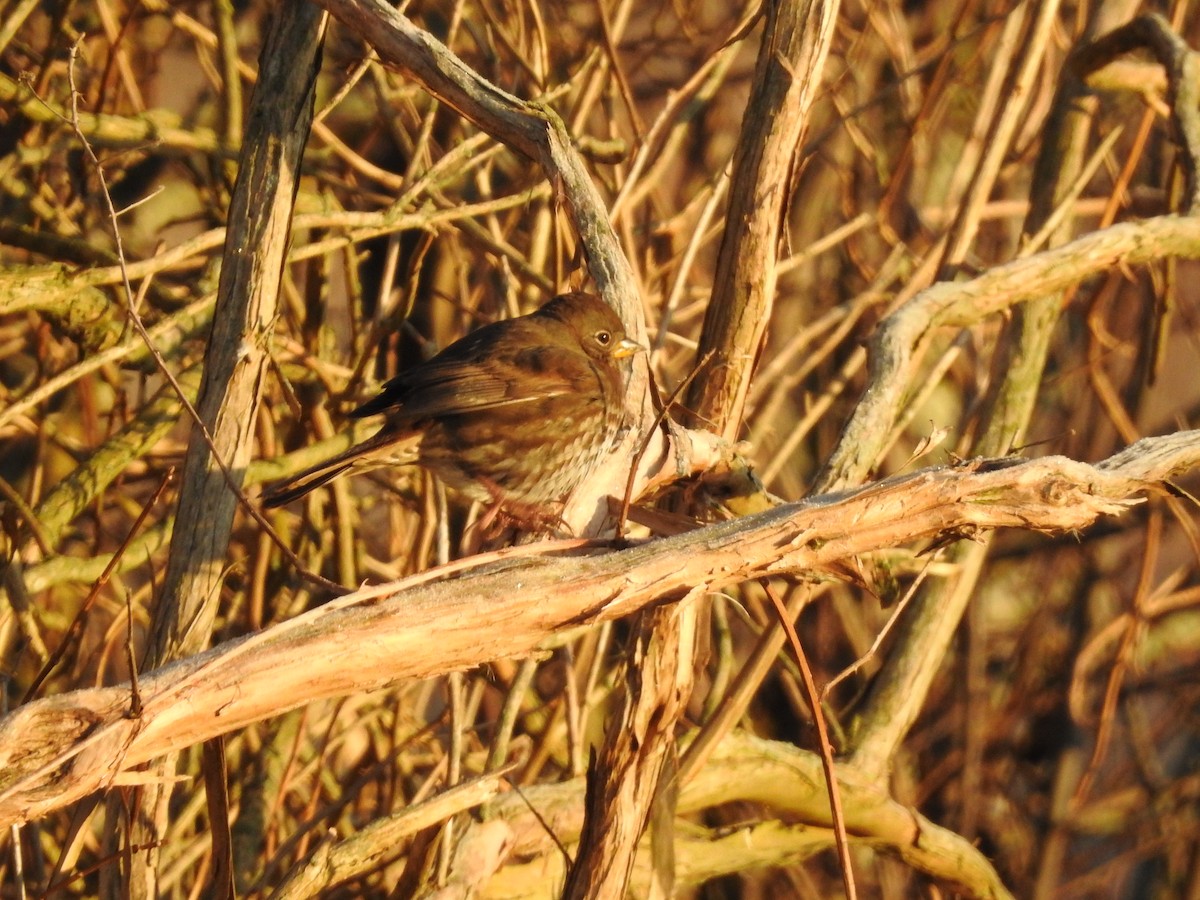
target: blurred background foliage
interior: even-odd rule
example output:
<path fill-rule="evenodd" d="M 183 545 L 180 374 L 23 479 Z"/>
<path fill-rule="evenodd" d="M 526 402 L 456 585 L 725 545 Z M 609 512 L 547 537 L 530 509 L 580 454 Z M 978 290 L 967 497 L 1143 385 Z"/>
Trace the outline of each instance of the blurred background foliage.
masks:
<path fill-rule="evenodd" d="M 223 224 L 269 3 L 226 0 L 7 0 L 0 4 L 0 541 L 6 566 L 0 632 L 7 702 L 126 679 L 143 649 L 171 527 L 173 486 L 155 495 L 183 453 L 188 428 L 180 404 L 133 328 L 109 213 L 80 137 L 96 150 L 115 203 L 133 304 L 185 391 L 196 392 L 222 248 Z M 927 711 L 893 763 L 893 795 L 977 843 L 1018 897 L 1200 897 L 1200 590 L 1196 504 L 1156 501 L 1071 539 L 1001 534 Z M 367 48 L 333 24 L 327 41 L 314 134 L 307 151 L 259 441 L 248 484 L 283 475 L 340 444 L 349 428 L 344 414 L 381 379 L 486 321 L 532 309 L 560 287 L 585 284 L 573 237 L 540 170 L 373 60 Z M 1016 64 L 1003 26 L 1028 4 L 853 0 L 842 4 L 824 85 L 796 162 L 777 297 L 743 429 L 757 473 L 775 495 L 802 498 L 866 378 L 859 350 L 882 315 L 932 281 L 942 241 L 968 203 L 964 188 L 1004 95 L 988 106 L 983 85 Z M 667 393 L 689 375 L 713 273 L 728 181 L 761 30 L 742 5 L 696 0 L 644 5 L 624 0 L 462 0 L 453 4 L 413 2 L 404 11 L 490 81 L 523 98 L 546 98 L 563 116 L 607 197 L 641 285 L 657 377 Z M 448 689 L 440 680 L 308 707 L 226 739 L 240 892 L 261 897 L 332 828 L 345 835 L 440 788 L 447 781 Z M 1196 426 L 1200 413 L 1200 300 L 1194 263 L 1112 271 L 1067 298 L 1023 454 L 1099 460 L 1139 436 Z M 453 554 L 469 515 L 415 470 L 346 481 L 270 518 L 307 567 L 347 586 L 422 570 Z M 520 691 L 516 733 L 529 751 L 513 782 L 551 782 L 580 773 L 582 740 L 597 738 L 621 645 L 621 624 L 584 634 L 525 680 L 520 663 L 500 661 L 464 679 L 464 769 L 479 771 L 509 692 Z M 1074 233 L 1170 210 L 1176 151 L 1163 115 L 1162 71 L 1135 57 L 1103 84 L 1092 146 L 1117 133 L 1067 219 Z M 962 278 L 1015 257 L 1051 98 L 1090 9 L 1061 6 L 1034 89 L 989 195 L 970 211 L 981 223 L 963 265 L 941 277 Z M 904 412 L 910 428 L 875 468 L 879 476 L 902 470 L 930 431 L 947 428 L 947 442 L 916 465 L 942 462 L 969 448 L 1000 322 L 937 338 L 929 382 Z M 228 561 L 218 639 L 258 630 L 326 599 L 296 577 L 251 519 L 241 516 Z M 69 809 L 21 830 L 24 872 L 14 870 L 10 833 L 0 870 L 3 895 L 94 896 L 102 867 L 99 814 L 75 828 Z M 854 585 L 828 584 L 798 623 L 822 684 L 867 652 L 910 580 L 907 576 L 871 594 Z M 830 853 L 801 864 L 752 866 L 690 889 L 698 898 L 836 896 L 841 884 Z M 713 653 L 693 701 L 700 722 L 770 617 L 759 590 L 715 608 Z M 199 896 L 210 864 L 200 781 L 176 790 L 162 886 L 173 896 Z M 811 746 L 810 716 L 791 667 L 780 661 L 741 725 L 761 735 Z M 859 850 L 863 896 L 941 896 L 902 863 Z M 420 852 L 398 847 L 397 859 L 330 896 L 386 896 Z M 710 828 L 773 818 L 770 809 L 730 803 L 695 818 Z M 1200 15 L 1184 0 L 1165 11 L 1192 46 L 1200 46 Z M 831 696 L 831 711 L 851 709 L 871 663 Z M 1162 323 L 1161 363 L 1155 363 L 1154 323 Z M 112 579 L 92 590 L 115 555 Z"/>

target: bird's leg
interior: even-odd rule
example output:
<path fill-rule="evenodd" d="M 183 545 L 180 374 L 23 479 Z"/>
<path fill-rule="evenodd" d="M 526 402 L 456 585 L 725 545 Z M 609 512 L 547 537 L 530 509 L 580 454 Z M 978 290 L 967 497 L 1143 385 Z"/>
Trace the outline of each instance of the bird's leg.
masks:
<path fill-rule="evenodd" d="M 573 531 L 561 516 L 561 503 L 551 506 L 522 503 L 512 500 L 500 486 L 490 481 L 478 479 L 488 492 L 491 498 L 482 517 L 471 525 L 471 529 L 474 533 L 466 545 L 469 556 L 479 551 L 485 539 L 494 541 L 510 529 L 556 537 L 573 537 Z"/>

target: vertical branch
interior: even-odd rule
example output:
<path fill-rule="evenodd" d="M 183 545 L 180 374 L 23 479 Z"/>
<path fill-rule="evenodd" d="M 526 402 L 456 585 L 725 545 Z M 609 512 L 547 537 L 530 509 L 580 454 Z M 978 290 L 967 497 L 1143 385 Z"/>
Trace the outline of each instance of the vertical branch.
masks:
<path fill-rule="evenodd" d="M 694 381 L 688 401 L 699 417 L 729 440 L 737 436 L 753 370 L 769 319 L 776 284 L 776 255 L 786 211 L 795 152 L 820 81 L 838 10 L 838 0 L 783 0 L 769 5 L 751 98 L 735 158 L 726 229 L 718 261 L 714 291 L 704 323 L 698 358 L 714 357 L 706 378 Z M 674 728 L 685 710 L 692 689 L 696 630 L 695 602 L 687 601 L 640 614 L 635 627 L 634 648 L 626 670 L 626 693 L 618 713 L 610 720 L 603 749 L 589 771 L 587 811 L 578 854 L 564 897 L 624 896 L 638 839 L 657 804 L 654 823 L 672 823 L 674 786 L 662 783 L 663 770 L 676 772 Z M 670 840 L 654 840 L 654 883 L 656 892 L 668 897 L 674 890 Z"/>
<path fill-rule="evenodd" d="M 323 29 L 321 12 L 306 5 L 281 8 L 263 50 L 238 177 L 232 198 L 217 301 L 197 409 L 215 449 L 239 480 L 252 454 L 253 429 L 288 241 L 301 157 L 309 133 Z M 197 426 L 189 442 L 176 525 L 161 603 L 154 620 L 153 664 L 158 665 L 205 648 L 209 639 L 225 554 L 237 501 Z"/>
<path fill-rule="evenodd" d="M 712 296 L 706 312 L 697 359 L 713 354 L 706 377 L 694 380 L 686 403 L 698 418 L 730 440 L 736 440 L 740 432 L 744 405 L 771 313 L 777 277 L 776 259 L 790 194 L 794 157 L 819 85 L 839 7 L 837 0 L 780 0 L 767 4 L 767 22 L 756 66 L 750 100 L 735 151 L 727 222 L 719 253 Z"/>
<path fill-rule="evenodd" d="M 668 784 L 662 777 L 677 770 L 675 726 L 685 711 L 692 687 L 695 621 L 701 596 L 687 596 L 679 602 L 641 615 L 629 650 L 625 673 L 625 689 L 609 719 L 604 745 L 588 766 L 584 821 L 577 854 L 563 892 L 563 898 L 624 898 L 637 846 L 658 798 L 672 798 L 678 790 L 673 778 Z M 667 840 L 655 842 L 654 876 L 655 896 L 672 897 L 673 858 L 670 835 Z M 668 827 L 674 825 L 674 803 L 657 810 L 655 818 Z"/>
<path fill-rule="evenodd" d="M 309 134 L 324 30 L 324 13 L 310 4 L 282 5 L 276 12 L 263 49 L 238 176 L 231 203 L 219 289 L 197 408 L 202 423 L 193 426 L 185 463 L 177 518 L 165 580 L 153 625 L 150 664 L 153 668 L 204 649 L 210 639 L 237 499 L 213 453 L 219 454 L 239 485 L 252 453 L 253 431 L 290 230 L 301 156 Z M 155 847 L 162 839 L 161 827 L 169 789 L 151 785 L 136 804 L 128 841 L 135 846 Z M 154 852 L 132 857 L 129 889 L 132 896 L 153 896 L 157 894 Z"/>

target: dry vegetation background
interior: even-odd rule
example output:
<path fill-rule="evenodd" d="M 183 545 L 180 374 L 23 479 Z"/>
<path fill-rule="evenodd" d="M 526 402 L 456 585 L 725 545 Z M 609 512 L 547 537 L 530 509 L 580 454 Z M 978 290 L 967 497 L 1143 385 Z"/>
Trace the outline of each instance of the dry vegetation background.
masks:
<path fill-rule="evenodd" d="M 936 539 L 879 548 L 833 578 L 776 577 L 705 595 L 706 644 L 681 736 L 703 728 L 736 685 L 746 701 L 706 770 L 685 773 L 674 834 L 679 895 L 707 898 L 832 897 L 844 890 L 826 810 L 795 799 L 815 744 L 812 715 L 790 656 L 739 682 L 753 647 L 775 618 L 766 590 L 803 608 L 796 625 L 820 686 L 843 674 L 825 703 L 836 748 L 889 671 L 886 625 L 964 565 L 969 604 L 908 733 L 862 788 L 847 784 L 854 875 L 861 897 L 984 896 L 1058 897 L 1200 897 L 1200 532 L 1193 498 L 1154 491 L 1147 502 L 1065 537 L 1007 529 L 983 545 Z M 0 4 L 0 421 L 0 630 L 7 709 L 79 688 L 123 684 L 143 661 L 162 588 L 188 421 L 177 394 L 197 393 L 246 117 L 272 3 L 259 2 L 8 2 Z M 1090 116 L 1074 139 L 1051 117 L 1070 53 L 1089 31 L 1161 11 L 1190 46 L 1200 46 L 1200 13 L 1186 0 L 1170 5 L 847 0 L 839 8 L 822 84 L 792 166 L 770 323 L 737 435 L 768 492 L 793 501 L 811 490 L 869 376 L 864 348 L 882 319 L 936 280 L 959 281 L 1113 223 L 1183 211 L 1187 198 L 1163 69 L 1146 54 L 1121 54 L 1075 102 Z M 293 870 L 411 809 L 425 809 L 337 874 L 291 884 L 289 896 L 417 896 L 458 872 L 454 839 L 466 833 L 500 869 L 479 897 L 556 896 L 564 862 L 548 831 L 575 853 L 585 764 L 619 692 L 629 621 L 620 619 L 563 635 L 535 660 L 496 660 L 470 671 L 309 704 L 225 735 L 223 768 L 197 744 L 183 752 L 154 866 L 161 896 L 209 896 L 232 880 L 239 896 L 269 896 Z M 559 193 L 542 172 L 373 56 L 363 41 L 335 22 L 324 40 L 313 133 L 306 147 L 247 488 L 344 446 L 347 410 L 382 378 L 478 324 L 535 307 L 560 287 L 587 283 Z M 692 373 L 723 236 L 732 167 L 764 27 L 751 6 L 704 0 L 465 0 L 410 4 L 404 11 L 485 78 L 522 98 L 543 98 L 562 115 L 610 209 L 643 300 L 652 368 L 667 395 Z M 1196 263 L 1200 234 L 1141 250 L 1149 265 L 1111 265 L 1061 293 L 933 332 L 894 413 L 898 429 L 869 467 L 872 479 L 984 453 L 1101 461 L 1142 436 L 1182 431 L 1200 421 L 1200 303 Z M 306 570 L 348 587 L 419 573 L 458 555 L 465 515 L 416 470 L 347 480 L 267 519 Z M 126 782 L 10 829 L 0 870 L 2 896 L 123 896 L 145 850 L 134 824 L 142 789 Z M 242 510 L 224 560 L 214 644 L 269 627 L 330 601 Z M 1031 412 L 997 451 L 982 442 L 1024 328 L 1048 347 Z M 995 872 L 954 875 L 903 846 L 909 808 L 982 850 Z M 132 324 L 108 208 L 84 140 L 97 154 L 116 209 L 134 305 L 178 386 L 167 383 Z M 1031 206 L 1052 209 L 1070 189 L 1062 217 L 1033 248 L 1021 233 Z M 476 821 L 486 799 L 492 820 L 516 822 L 541 802 L 544 822 L 495 840 Z M 687 510 L 706 519 L 730 514 L 687 493 Z M 634 870 L 634 896 L 649 896 L 647 851 Z M 469 797 L 447 788 L 496 771 Z"/>

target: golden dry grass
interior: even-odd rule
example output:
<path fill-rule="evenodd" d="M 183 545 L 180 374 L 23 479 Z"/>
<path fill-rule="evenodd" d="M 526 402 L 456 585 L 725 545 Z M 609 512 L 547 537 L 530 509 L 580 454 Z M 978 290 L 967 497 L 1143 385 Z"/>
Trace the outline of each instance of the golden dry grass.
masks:
<path fill-rule="evenodd" d="M 786 215 L 763 345 L 727 349 L 757 360 L 742 416 L 731 427 L 768 491 L 786 500 L 977 455 L 1102 461 L 1142 437 L 1195 429 L 1200 409 L 1200 233 L 1159 217 L 1185 208 L 1184 177 L 1163 70 L 1146 55 L 1122 54 L 1073 102 L 1075 134 L 1052 116 L 1072 48 L 1139 12 L 1135 5 L 1100 4 L 1091 26 L 1074 7 L 855 3 L 841 5 L 823 77 L 785 183 Z M 691 739 L 731 703 L 730 734 L 703 766 L 684 756 L 674 837 L 679 894 L 704 898 L 830 897 L 843 889 L 826 812 L 789 780 L 819 779 L 812 717 L 791 658 L 773 654 L 752 678 L 747 660 L 774 617 L 763 584 L 800 611 L 797 626 L 819 687 L 839 677 L 824 705 L 836 746 L 857 763 L 843 787 L 860 897 L 983 895 L 992 876 L 1019 897 L 1198 896 L 1200 881 L 1197 787 L 1200 534 L 1195 470 L 1133 510 L 1066 537 L 1013 528 L 986 536 L 957 525 L 939 538 L 880 545 L 820 574 L 749 580 L 703 595 L 705 644 L 679 736 Z M 103 3 L 7 4 L 0 11 L 0 629 L 8 709 L 83 688 L 123 685 L 146 657 L 167 563 L 188 418 L 130 321 L 108 211 L 81 138 L 95 150 L 114 200 L 137 312 L 190 401 L 199 387 L 234 182 L 270 3 Z M 280 713 L 225 735 L 223 769 L 195 743 L 182 753 L 156 866 L 162 896 L 207 896 L 226 855 L 239 896 L 269 896 L 294 867 L 337 859 L 350 880 L 292 882 L 293 896 L 417 896 L 453 868 L 454 835 L 470 834 L 478 858 L 505 864 L 479 896 L 557 896 L 563 861 L 546 828 L 576 854 L 586 761 L 619 703 L 631 621 L 620 618 L 563 634 L 540 655 L 296 706 L 303 684 L 280 684 Z M 546 173 L 377 60 L 348 28 L 331 25 L 317 83 L 316 124 L 306 148 L 246 488 L 300 467 L 346 439 L 346 410 L 391 372 L 485 321 L 531 309 L 561 287 L 587 284 L 576 234 Z M 694 370 L 716 273 L 719 249 L 742 225 L 725 218 L 763 27 L 731 4 L 464 3 L 405 12 L 490 82 L 524 99 L 543 99 L 562 116 L 607 204 L 636 280 L 658 384 L 670 395 Z M 267 518 L 295 561 L 242 509 L 229 536 L 211 645 L 258 633 L 331 601 L 297 566 L 347 587 L 408 577 L 459 556 L 468 516 L 416 470 L 348 480 Z M 49 812 L 7 833 L 2 896 L 122 896 L 140 788 L 126 784 L 62 807 L 48 778 Z M 871 419 L 867 346 L 880 358 L 880 323 L 917 297 L 920 351 L 895 371 L 882 429 Z M 954 610 L 936 654 L 905 667 L 903 649 L 924 646 L 920 610 Z M 1151 222 L 1097 268 L 1103 250 L 1070 241 L 1139 219 Z M 965 853 L 974 844 L 990 862 L 951 882 L 927 852 Z M 1200 47 L 1200 18 L 1185 0 L 1170 13 L 1185 42 Z M 674 506 L 705 519 L 731 515 L 687 489 Z M 483 802 L 513 829 L 498 840 L 470 816 Z M 898 707 L 915 719 L 893 732 L 871 717 Z M 1033 247 L 1026 240 L 1062 202 L 1064 214 Z M 212 828 L 214 797 L 228 802 L 230 829 Z M 649 865 L 642 857 L 631 890 L 646 897 Z"/>

